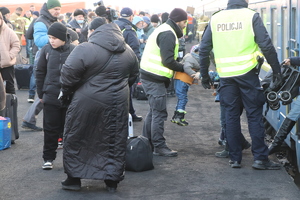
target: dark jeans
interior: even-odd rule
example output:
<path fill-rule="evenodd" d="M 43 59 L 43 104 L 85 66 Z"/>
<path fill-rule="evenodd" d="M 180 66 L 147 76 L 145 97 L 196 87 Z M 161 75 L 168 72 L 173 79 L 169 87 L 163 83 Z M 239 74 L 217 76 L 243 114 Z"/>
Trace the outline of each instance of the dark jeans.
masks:
<path fill-rule="evenodd" d="M 15 94 L 14 80 L 15 76 L 15 71 L 14 66 L 9 66 L 11 67 L 0 68 L 0 71 L 4 82 L 5 81 L 6 83 L 6 93 Z"/>
<path fill-rule="evenodd" d="M 66 113 L 67 108 L 63 108 L 57 105 L 45 104 L 44 105 L 44 111 L 43 109 L 44 117 L 43 121 L 44 135 L 43 160 L 44 158 L 45 162 L 47 160 L 55 160 L 56 156 L 56 151 L 58 144 L 58 140 L 59 136 L 63 133 Z"/>

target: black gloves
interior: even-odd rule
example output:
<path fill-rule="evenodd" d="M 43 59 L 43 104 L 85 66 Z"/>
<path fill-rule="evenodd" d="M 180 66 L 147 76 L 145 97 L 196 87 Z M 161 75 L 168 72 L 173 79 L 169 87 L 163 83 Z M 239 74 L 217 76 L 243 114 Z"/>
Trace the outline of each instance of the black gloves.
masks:
<path fill-rule="evenodd" d="M 58 101 L 59 100 L 62 107 L 67 108 L 70 104 L 72 100 L 73 94 L 70 90 L 67 90 L 61 89 L 60 93 L 58 97 Z"/>
<path fill-rule="evenodd" d="M 263 86 L 264 91 L 266 94 L 272 91 L 273 91 L 277 92 L 281 87 L 283 83 L 283 81 L 282 74 L 280 73 L 273 73 L 271 82 L 268 84 L 269 83 L 265 83 L 261 86 Z"/>
<path fill-rule="evenodd" d="M 281 86 L 283 81 L 282 78 L 282 74 L 280 73 L 276 73 L 278 74 L 273 74 L 273 90 L 276 90 L 280 89 Z"/>
<path fill-rule="evenodd" d="M 208 74 L 203 74 L 202 77 L 201 82 L 204 89 L 210 89 L 211 88 L 212 82 Z"/>

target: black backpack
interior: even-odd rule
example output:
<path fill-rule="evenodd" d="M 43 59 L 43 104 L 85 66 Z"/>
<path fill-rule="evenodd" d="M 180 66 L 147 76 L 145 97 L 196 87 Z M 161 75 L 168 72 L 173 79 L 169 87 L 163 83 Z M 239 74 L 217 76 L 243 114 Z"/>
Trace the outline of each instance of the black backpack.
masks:
<path fill-rule="evenodd" d="M 135 137 L 132 137 L 127 140 L 126 159 L 126 165 L 125 169 L 129 171 L 141 172 L 142 171 L 150 170 L 154 168 L 153 163 L 153 156 L 151 144 L 147 138 L 143 136 L 139 136 Z"/>

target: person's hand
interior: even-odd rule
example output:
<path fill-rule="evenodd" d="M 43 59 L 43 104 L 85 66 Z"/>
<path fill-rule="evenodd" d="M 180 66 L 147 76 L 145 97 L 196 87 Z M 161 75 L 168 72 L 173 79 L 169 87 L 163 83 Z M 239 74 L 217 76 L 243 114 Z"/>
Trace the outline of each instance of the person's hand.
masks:
<path fill-rule="evenodd" d="M 58 99 L 59 100 L 62 107 L 68 107 L 72 100 L 72 95 L 69 95 L 71 94 L 63 90 L 61 90 L 59 94 Z"/>
<path fill-rule="evenodd" d="M 272 83 L 273 81 L 272 85 L 271 83 L 272 90 L 276 90 L 280 88 L 282 84 L 282 74 L 280 73 L 275 74 L 274 72 L 273 77 Z"/>
<path fill-rule="evenodd" d="M 191 77 L 195 79 L 200 80 L 200 72 L 198 72 L 196 73 L 191 75 Z"/>
<path fill-rule="evenodd" d="M 211 85 L 211 81 L 210 78 L 208 74 L 204 74 L 206 75 L 202 75 L 202 77 L 201 82 L 204 89 L 210 89 L 212 84 Z"/>
<path fill-rule="evenodd" d="M 284 60 L 284 65 L 291 65 L 290 60 L 289 58 Z"/>

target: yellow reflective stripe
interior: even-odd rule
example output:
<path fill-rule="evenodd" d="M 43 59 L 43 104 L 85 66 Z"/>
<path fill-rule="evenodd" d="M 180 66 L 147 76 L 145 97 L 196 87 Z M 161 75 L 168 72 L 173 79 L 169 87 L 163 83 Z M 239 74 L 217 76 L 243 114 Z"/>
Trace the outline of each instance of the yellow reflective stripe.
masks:
<path fill-rule="evenodd" d="M 155 74 L 160 76 L 164 76 L 168 78 L 171 78 L 173 75 L 173 71 L 165 67 L 161 67 L 163 66 L 150 62 L 147 62 L 145 66 L 147 66 L 142 68 L 146 71 L 148 71 Z"/>
<path fill-rule="evenodd" d="M 216 64 L 226 63 L 239 62 L 253 59 L 254 57 L 256 60 L 257 55 L 261 55 L 261 53 L 259 52 L 255 52 L 252 54 L 248 55 L 240 56 L 225 58 L 219 58 L 215 59 Z"/>
<path fill-rule="evenodd" d="M 156 55 L 152 54 L 151 54 L 147 57 L 149 57 L 149 59 L 155 60 L 161 62 L 161 56 Z"/>
<path fill-rule="evenodd" d="M 23 34 L 23 32 L 15 31 L 13 31 L 17 34 Z"/>
<path fill-rule="evenodd" d="M 218 68 L 218 71 L 221 73 L 235 72 L 236 73 L 238 71 L 242 71 L 248 69 L 257 63 L 256 62 L 255 60 L 251 60 L 251 61 L 244 65 L 231 66 Z"/>

